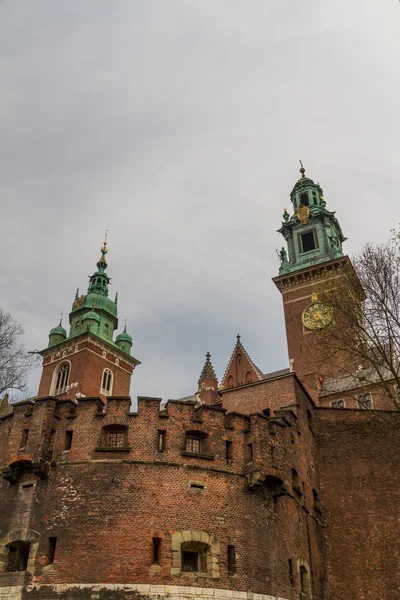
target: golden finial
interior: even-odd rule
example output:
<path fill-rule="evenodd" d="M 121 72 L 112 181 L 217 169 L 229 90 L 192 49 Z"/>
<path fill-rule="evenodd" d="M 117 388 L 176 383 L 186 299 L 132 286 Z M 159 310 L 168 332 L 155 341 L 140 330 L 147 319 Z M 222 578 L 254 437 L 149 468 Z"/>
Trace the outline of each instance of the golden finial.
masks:
<path fill-rule="evenodd" d="M 304 177 L 305 171 L 305 169 L 301 160 L 299 160 L 301 166 L 300 171 L 302 177 Z"/>
<path fill-rule="evenodd" d="M 101 249 L 101 256 L 99 262 L 104 264 L 107 265 L 107 262 L 105 256 L 106 255 L 108 251 L 107 247 L 107 243 L 108 229 L 106 229 L 104 243 Z"/>
<path fill-rule="evenodd" d="M 318 295 L 315 293 L 313 293 L 311 297 L 312 304 L 313 303 L 314 303 L 318 301 Z"/>

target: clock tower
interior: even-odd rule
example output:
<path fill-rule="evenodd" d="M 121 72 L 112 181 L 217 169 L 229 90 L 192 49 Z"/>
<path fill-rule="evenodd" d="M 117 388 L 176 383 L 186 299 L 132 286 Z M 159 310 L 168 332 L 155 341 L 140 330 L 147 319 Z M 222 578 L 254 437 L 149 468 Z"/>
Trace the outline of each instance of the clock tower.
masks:
<path fill-rule="evenodd" d="M 333 367 L 322 366 L 319 357 L 316 331 L 329 325 L 332 315 L 328 307 L 319 301 L 315 293 L 316 284 L 324 280 L 338 277 L 345 266 L 349 265 L 349 258 L 343 254 L 342 244 L 346 240 L 334 212 L 328 209 L 321 186 L 305 175 L 305 169 L 301 163 L 300 178 L 291 191 L 290 198 L 293 209 L 289 212 L 284 208 L 282 225 L 278 231 L 283 235 L 286 244 L 279 253 L 281 262 L 278 275 L 273 280 L 282 294 L 290 365 L 302 381 L 315 401 L 318 402 L 318 395 L 322 379 L 338 375 Z"/>

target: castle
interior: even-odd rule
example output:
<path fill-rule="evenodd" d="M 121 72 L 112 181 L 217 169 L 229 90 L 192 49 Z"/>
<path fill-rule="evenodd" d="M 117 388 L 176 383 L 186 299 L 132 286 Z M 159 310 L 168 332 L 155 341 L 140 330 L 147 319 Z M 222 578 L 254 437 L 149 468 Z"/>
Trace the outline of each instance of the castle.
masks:
<path fill-rule="evenodd" d="M 137 412 L 131 412 L 130 377 L 140 362 L 132 356 L 132 338 L 125 329 L 116 338 L 118 299 L 110 300 L 105 243 L 86 295 L 76 294 L 70 314 L 69 333 L 61 324 L 50 331 L 48 346 L 42 351 L 43 369 L 37 397 L 9 406 L 3 401 L 0 408 L 0 599 L 63 600 L 112 600 L 149 598 L 235 600 L 393 600 L 400 597 L 399 467 L 400 415 L 379 387 L 355 378 L 351 388 L 335 370 L 319 371 L 316 329 L 329 326 L 330 316 L 314 295 L 315 282 L 339 276 L 350 260 L 343 253 L 344 236 L 334 212 L 329 211 L 320 186 L 305 176 L 304 168 L 291 193 L 292 213 L 285 211 L 280 231 L 288 247 L 282 247 L 279 275 L 273 279 L 283 299 L 290 367 L 266 374 L 254 364 L 239 336 L 220 386 L 208 354 L 194 395 L 162 404 L 159 398 L 139 397 Z"/>

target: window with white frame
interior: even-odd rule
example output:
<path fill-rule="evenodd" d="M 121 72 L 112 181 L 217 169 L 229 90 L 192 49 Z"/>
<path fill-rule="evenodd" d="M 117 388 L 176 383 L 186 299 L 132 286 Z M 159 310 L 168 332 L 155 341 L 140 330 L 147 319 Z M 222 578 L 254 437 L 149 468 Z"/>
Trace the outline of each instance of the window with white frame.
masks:
<path fill-rule="evenodd" d="M 344 399 L 340 399 L 333 401 L 330 404 L 332 409 L 333 408 L 345 408 L 345 403 Z"/>
<path fill-rule="evenodd" d="M 367 393 L 357 395 L 357 408 L 366 410 L 367 409 L 372 409 L 373 407 L 372 399 L 371 395 L 368 391 Z"/>
<path fill-rule="evenodd" d="M 64 393 L 68 391 L 68 387 L 70 372 L 70 363 L 65 361 L 61 363 L 55 372 L 54 387 L 52 393 L 54 395 L 59 395 Z"/>
<path fill-rule="evenodd" d="M 112 392 L 113 376 L 113 372 L 109 369 L 105 369 L 103 373 L 102 380 L 101 389 L 101 393 L 107 396 L 110 396 Z"/>

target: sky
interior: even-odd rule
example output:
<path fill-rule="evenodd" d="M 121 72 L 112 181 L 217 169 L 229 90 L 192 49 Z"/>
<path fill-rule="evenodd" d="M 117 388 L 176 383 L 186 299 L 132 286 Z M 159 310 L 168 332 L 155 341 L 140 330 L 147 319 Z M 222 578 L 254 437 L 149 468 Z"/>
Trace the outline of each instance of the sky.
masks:
<path fill-rule="evenodd" d="M 71 0 L 67 2 L 48 0 L 1 0 L 0 5 L 0 167 L 2 266 L 0 305 L 25 327 L 24 342 L 28 350 L 46 348 L 49 329 L 57 324 L 62 310 L 66 325 L 77 287 L 86 294 L 88 276 L 94 272 L 105 232 L 108 228 L 110 295 L 119 292 L 120 332 L 125 318 L 134 342 L 132 352 L 141 362 L 132 376 L 131 394 L 173 398 L 193 394 L 208 350 L 220 380 L 234 348 L 237 333 L 254 361 L 265 373 L 288 366 L 281 297 L 271 278 L 278 274 L 279 262 L 276 252 L 283 242 L 278 230 L 302 159 L 308 176 L 321 183 L 328 209 L 335 210 L 347 240 L 343 249 L 351 256 L 366 242 L 384 243 L 399 222 L 400 4 L 397 0 L 153 0 Z M 29 395 L 36 394 L 40 373 L 39 366 L 29 377 Z"/>

